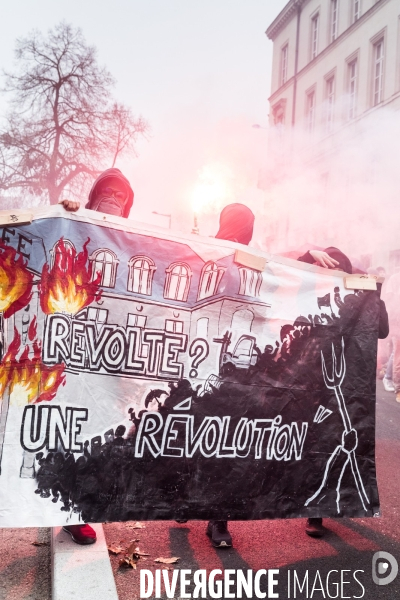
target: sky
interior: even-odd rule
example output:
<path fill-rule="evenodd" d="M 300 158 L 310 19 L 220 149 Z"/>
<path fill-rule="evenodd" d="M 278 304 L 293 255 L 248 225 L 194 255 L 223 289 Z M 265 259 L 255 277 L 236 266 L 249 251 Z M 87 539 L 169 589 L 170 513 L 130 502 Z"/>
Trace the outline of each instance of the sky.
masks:
<path fill-rule="evenodd" d="M 13 69 L 15 40 L 36 28 L 44 32 L 62 20 L 81 28 L 88 43 L 97 47 L 99 63 L 107 67 L 116 80 L 115 97 L 131 107 L 134 114 L 143 116 L 150 125 L 151 133 L 137 144 L 137 157 L 128 156 L 118 165 L 130 180 L 135 193 L 135 203 L 130 217 L 163 226 L 168 226 L 168 218 L 152 215 L 153 211 L 172 214 L 172 227 L 188 230 L 192 225 L 194 204 L 200 196 L 204 205 L 198 212 L 201 233 L 208 235 L 215 233 L 219 209 L 231 201 L 243 201 L 255 210 L 262 201 L 262 193 L 258 186 L 259 173 L 265 165 L 272 55 L 272 43 L 265 34 L 267 27 L 286 4 L 285 0 L 101 0 L 16 0 L 2 4 L 0 24 L 0 68 Z M 0 107 L 4 111 L 4 100 Z"/>

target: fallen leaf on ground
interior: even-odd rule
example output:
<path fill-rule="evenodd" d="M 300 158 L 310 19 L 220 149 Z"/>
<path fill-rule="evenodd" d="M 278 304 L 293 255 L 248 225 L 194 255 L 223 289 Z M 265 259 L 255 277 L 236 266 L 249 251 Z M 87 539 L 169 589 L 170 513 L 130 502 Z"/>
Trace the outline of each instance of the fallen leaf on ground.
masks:
<path fill-rule="evenodd" d="M 31 543 L 31 545 L 38 546 L 49 546 L 49 542 L 43 542 L 35 541 Z"/>
<path fill-rule="evenodd" d="M 122 552 L 123 550 L 123 548 L 119 546 L 115 546 L 111 545 L 113 546 L 107 546 L 108 551 L 112 554 L 114 554 L 116 555 Z"/>
<path fill-rule="evenodd" d="M 135 523 L 126 525 L 128 528 L 137 529 L 143 529 L 146 527 L 143 524 L 139 522 L 135 522 Z"/>
<path fill-rule="evenodd" d="M 179 559 L 181 557 L 174 557 L 168 558 L 160 557 L 156 559 L 155 558 L 154 562 L 166 564 L 171 564 L 176 563 Z"/>
<path fill-rule="evenodd" d="M 136 565 L 137 561 L 129 557 L 125 557 L 119 560 L 119 566 L 126 567 L 131 567 L 134 569 L 136 569 Z"/>
<path fill-rule="evenodd" d="M 139 547 L 136 546 L 134 541 L 125 551 L 125 555 L 119 562 L 120 567 L 131 567 L 136 569 L 137 562 L 141 559 L 146 561 L 145 557 L 150 556 L 150 554 L 142 552 Z"/>
<path fill-rule="evenodd" d="M 136 554 L 139 556 L 150 556 L 150 554 L 146 553 L 141 551 L 139 547 L 136 547 L 136 540 L 134 540 L 127 549 L 126 552 L 128 554 Z"/>

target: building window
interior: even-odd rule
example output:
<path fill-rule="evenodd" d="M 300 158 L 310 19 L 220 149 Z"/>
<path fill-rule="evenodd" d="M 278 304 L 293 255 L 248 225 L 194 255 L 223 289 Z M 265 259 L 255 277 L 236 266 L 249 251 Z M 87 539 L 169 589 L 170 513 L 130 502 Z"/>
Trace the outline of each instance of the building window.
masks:
<path fill-rule="evenodd" d="M 272 110 L 273 118 L 273 123 L 274 125 L 279 127 L 283 127 L 285 122 L 285 117 L 286 99 L 282 99 L 277 102 L 277 104 L 273 106 Z"/>
<path fill-rule="evenodd" d="M 182 301 L 186 302 L 190 286 L 190 282 L 192 274 L 189 266 L 184 263 L 172 263 L 166 270 L 166 276 L 167 274 L 164 290 L 164 298 Z"/>
<path fill-rule="evenodd" d="M 383 98 L 383 82 L 384 60 L 384 40 L 382 37 L 379 41 L 374 44 L 373 51 L 374 60 L 373 81 L 373 106 L 375 106 L 382 102 Z"/>
<path fill-rule="evenodd" d="M 352 0 L 352 23 L 356 22 L 359 19 L 361 15 L 361 0 Z"/>
<path fill-rule="evenodd" d="M 254 315 L 252 311 L 248 309 L 239 309 L 235 311 L 232 317 L 231 328 L 233 332 L 237 332 L 241 333 L 246 332 L 251 332 L 252 324 L 254 319 Z"/>
<path fill-rule="evenodd" d="M 197 320 L 196 337 L 199 338 L 207 339 L 208 338 L 208 334 L 209 318 L 207 317 L 202 317 Z"/>
<path fill-rule="evenodd" d="M 147 319 L 147 317 L 143 315 L 128 313 L 127 326 L 130 327 L 134 327 L 145 328 Z"/>
<path fill-rule="evenodd" d="M 100 285 L 104 287 L 114 288 L 115 284 L 117 267 L 119 262 L 115 253 L 107 249 L 101 249 L 94 252 L 89 258 L 89 260 L 92 266 L 92 280 L 96 279 L 99 273 L 101 274 Z"/>
<path fill-rule="evenodd" d="M 331 43 L 336 40 L 336 39 L 338 35 L 338 0 L 331 0 L 331 5 L 330 28 L 330 41 Z"/>
<path fill-rule="evenodd" d="M 240 282 L 239 295 L 243 295 L 255 297 L 259 296 L 260 289 L 262 282 L 262 275 L 260 272 L 247 268 L 243 267 L 239 267 L 240 278 Z"/>
<path fill-rule="evenodd" d="M 75 315 L 74 319 L 82 320 L 87 321 L 87 320 L 95 322 L 97 326 L 97 330 L 100 330 L 103 325 L 107 323 L 108 313 L 108 309 L 102 309 L 93 307 L 89 307 L 80 311 Z"/>
<path fill-rule="evenodd" d="M 315 124 L 315 107 L 316 103 L 315 98 L 315 89 L 307 93 L 306 100 L 306 126 L 309 133 L 313 132 Z"/>
<path fill-rule="evenodd" d="M 286 44 L 281 50 L 281 85 L 285 84 L 287 80 L 288 66 L 288 44 Z"/>
<path fill-rule="evenodd" d="M 87 313 L 87 320 L 95 321 L 99 323 L 103 324 L 107 322 L 108 310 L 104 309 L 101 309 L 93 307 L 89 307 Z"/>
<path fill-rule="evenodd" d="M 318 52 L 318 45 L 319 23 L 319 14 L 318 12 L 311 20 L 311 60 L 313 59 L 317 56 Z"/>
<path fill-rule="evenodd" d="M 96 325 L 96 329 L 99 334 L 102 328 L 107 322 L 108 310 L 104 309 L 101 309 L 93 307 L 88 307 L 86 315 L 84 316 L 85 320 L 93 321 Z"/>
<path fill-rule="evenodd" d="M 200 280 L 200 286 L 198 294 L 198 300 L 200 300 L 212 296 L 216 294 L 218 290 L 218 286 L 225 271 L 225 268 L 216 266 L 218 265 L 213 262 L 209 262 L 203 267 Z"/>
<path fill-rule="evenodd" d="M 51 268 L 55 266 L 63 271 L 71 271 L 73 267 L 73 261 L 76 254 L 76 250 L 74 244 L 70 240 L 66 239 L 61 239 L 55 244 L 50 252 L 50 258 Z"/>
<path fill-rule="evenodd" d="M 127 289 L 132 292 L 145 295 L 151 295 L 152 291 L 152 281 L 154 273 L 156 269 L 154 261 L 148 257 L 142 256 L 131 257 L 128 263 L 129 271 Z"/>
<path fill-rule="evenodd" d="M 333 127 L 334 114 L 335 100 L 335 79 L 333 75 L 326 80 L 326 121 L 327 131 L 330 132 Z"/>
<path fill-rule="evenodd" d="M 356 115 L 357 101 L 357 89 L 358 67 L 358 63 L 357 58 L 348 64 L 348 84 L 349 106 L 349 111 L 348 113 L 349 119 L 354 119 Z"/>
<path fill-rule="evenodd" d="M 165 322 L 165 331 L 172 333 L 176 333 L 181 334 L 183 333 L 183 323 L 182 321 L 170 320 L 167 319 Z"/>

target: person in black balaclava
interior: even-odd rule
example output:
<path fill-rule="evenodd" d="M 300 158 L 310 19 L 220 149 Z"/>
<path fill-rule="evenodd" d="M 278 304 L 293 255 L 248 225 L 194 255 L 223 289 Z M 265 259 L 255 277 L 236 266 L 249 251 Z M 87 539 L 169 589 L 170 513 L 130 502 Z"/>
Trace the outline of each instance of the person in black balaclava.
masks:
<path fill-rule="evenodd" d="M 119 169 L 115 168 L 110 168 L 101 173 L 95 181 L 90 191 L 88 201 L 85 208 L 116 216 L 128 218 L 130 210 L 133 204 L 134 194 L 129 182 Z M 75 212 L 79 209 L 80 203 L 69 200 L 63 200 L 61 203 L 66 210 Z"/>
<path fill-rule="evenodd" d="M 133 203 L 134 193 L 127 178 L 116 168 L 110 168 L 101 173 L 95 181 L 90 191 L 87 204 L 85 208 L 116 216 L 128 218 Z M 70 534 L 74 542 L 83 545 L 95 543 L 97 538 L 95 530 L 88 524 L 81 525 L 71 525 L 63 527 L 66 532 Z M 76 212 L 79 208 L 81 203 L 69 200 L 63 200 L 61 203 L 67 211 Z"/>

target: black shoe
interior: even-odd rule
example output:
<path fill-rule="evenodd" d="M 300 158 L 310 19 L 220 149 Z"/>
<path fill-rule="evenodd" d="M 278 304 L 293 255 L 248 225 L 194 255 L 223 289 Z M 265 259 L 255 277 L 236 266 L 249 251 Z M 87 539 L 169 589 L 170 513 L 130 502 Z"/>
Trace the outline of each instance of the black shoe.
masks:
<path fill-rule="evenodd" d="M 223 547 L 232 547 L 232 539 L 230 534 L 227 528 L 227 521 L 213 520 L 209 522 L 207 528 L 206 533 L 211 539 L 213 546 L 218 548 Z"/>
<path fill-rule="evenodd" d="M 318 538 L 322 537 L 325 533 L 325 529 L 322 523 L 323 523 L 323 519 L 321 518 L 308 518 L 305 530 L 306 532 L 309 536 Z"/>

